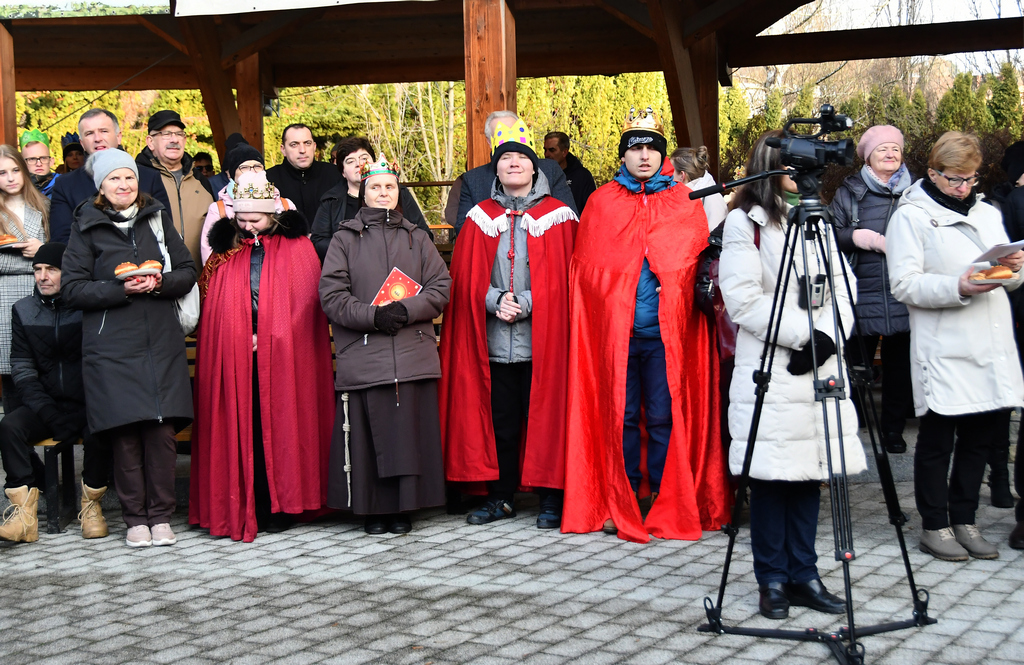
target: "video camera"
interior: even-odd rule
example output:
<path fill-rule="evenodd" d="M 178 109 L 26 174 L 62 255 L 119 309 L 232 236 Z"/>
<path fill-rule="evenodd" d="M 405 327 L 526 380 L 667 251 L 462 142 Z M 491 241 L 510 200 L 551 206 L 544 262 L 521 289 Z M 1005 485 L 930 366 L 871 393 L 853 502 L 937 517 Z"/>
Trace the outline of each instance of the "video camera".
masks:
<path fill-rule="evenodd" d="M 813 118 L 794 118 L 787 121 L 783 129 L 787 138 L 770 138 L 766 140 L 767 145 L 780 149 L 782 164 L 801 170 L 809 170 L 822 168 L 830 162 L 843 166 L 852 165 L 855 152 L 855 142 L 849 138 L 836 141 L 825 141 L 817 138 L 823 135 L 852 129 L 854 123 L 848 116 L 837 114 L 831 105 L 823 104 L 820 109 L 820 116 Z M 790 130 L 792 125 L 817 125 L 821 128 L 817 133 L 808 135 L 797 135 Z"/>

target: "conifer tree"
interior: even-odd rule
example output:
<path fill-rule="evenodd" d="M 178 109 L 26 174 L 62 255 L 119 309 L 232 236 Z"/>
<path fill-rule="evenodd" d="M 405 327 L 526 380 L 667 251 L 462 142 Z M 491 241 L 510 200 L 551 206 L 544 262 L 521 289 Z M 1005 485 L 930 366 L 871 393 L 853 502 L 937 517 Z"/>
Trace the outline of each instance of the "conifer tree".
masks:
<path fill-rule="evenodd" d="M 1014 139 L 1019 138 L 1023 128 L 1021 99 L 1016 71 L 1010 62 L 1006 62 L 1002 66 L 998 77 L 992 83 L 991 90 L 992 94 L 987 106 L 992 114 L 995 129 L 1006 129 Z"/>

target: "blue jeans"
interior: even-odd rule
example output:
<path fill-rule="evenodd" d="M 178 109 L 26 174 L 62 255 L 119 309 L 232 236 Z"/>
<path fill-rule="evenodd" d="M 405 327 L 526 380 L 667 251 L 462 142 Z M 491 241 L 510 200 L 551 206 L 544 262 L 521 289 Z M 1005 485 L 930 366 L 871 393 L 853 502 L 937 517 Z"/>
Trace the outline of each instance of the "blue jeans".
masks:
<path fill-rule="evenodd" d="M 664 344 L 660 338 L 642 338 L 630 337 L 626 382 L 626 400 L 623 435 L 623 452 L 627 477 L 633 490 L 639 490 L 642 476 L 640 468 L 641 454 L 641 438 L 639 424 L 642 403 L 645 412 L 648 437 L 647 462 L 651 491 L 659 492 L 667 454 L 672 426 L 671 397 L 668 384 Z"/>
<path fill-rule="evenodd" d="M 749 482 L 750 492 L 750 509 L 751 543 L 756 581 L 761 585 L 774 582 L 805 583 L 817 579 L 815 541 L 820 501 L 820 481 L 768 481 L 751 478 Z"/>

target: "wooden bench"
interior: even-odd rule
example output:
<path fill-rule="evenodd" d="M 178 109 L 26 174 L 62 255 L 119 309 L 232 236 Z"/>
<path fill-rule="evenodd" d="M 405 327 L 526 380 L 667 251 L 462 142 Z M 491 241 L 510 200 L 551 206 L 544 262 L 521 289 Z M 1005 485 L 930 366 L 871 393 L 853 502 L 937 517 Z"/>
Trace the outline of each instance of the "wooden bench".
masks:
<path fill-rule="evenodd" d="M 33 444 L 43 448 L 45 470 L 44 495 L 46 499 L 47 533 L 52 534 L 61 533 L 67 525 L 77 517 L 77 501 L 74 456 L 74 446 L 84 442 L 81 438 L 58 441 L 51 438 Z"/>

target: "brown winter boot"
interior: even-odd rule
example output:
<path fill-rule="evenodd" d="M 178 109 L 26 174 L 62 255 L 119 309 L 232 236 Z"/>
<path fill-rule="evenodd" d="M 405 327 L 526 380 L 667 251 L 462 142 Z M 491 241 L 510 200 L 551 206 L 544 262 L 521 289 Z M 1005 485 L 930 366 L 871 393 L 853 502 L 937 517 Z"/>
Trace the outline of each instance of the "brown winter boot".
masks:
<path fill-rule="evenodd" d="M 6 489 L 5 492 L 11 503 L 4 513 L 4 521 L 0 528 L 0 539 L 16 542 L 34 542 L 38 540 L 38 532 L 37 513 L 39 493 L 38 488 L 30 488 L 26 485 L 21 487 Z"/>
<path fill-rule="evenodd" d="M 106 487 L 95 489 L 86 486 L 83 480 L 82 487 L 81 508 L 78 518 L 81 522 L 83 539 L 102 538 L 108 536 L 108 527 L 102 512 L 100 501 L 106 491 Z"/>

